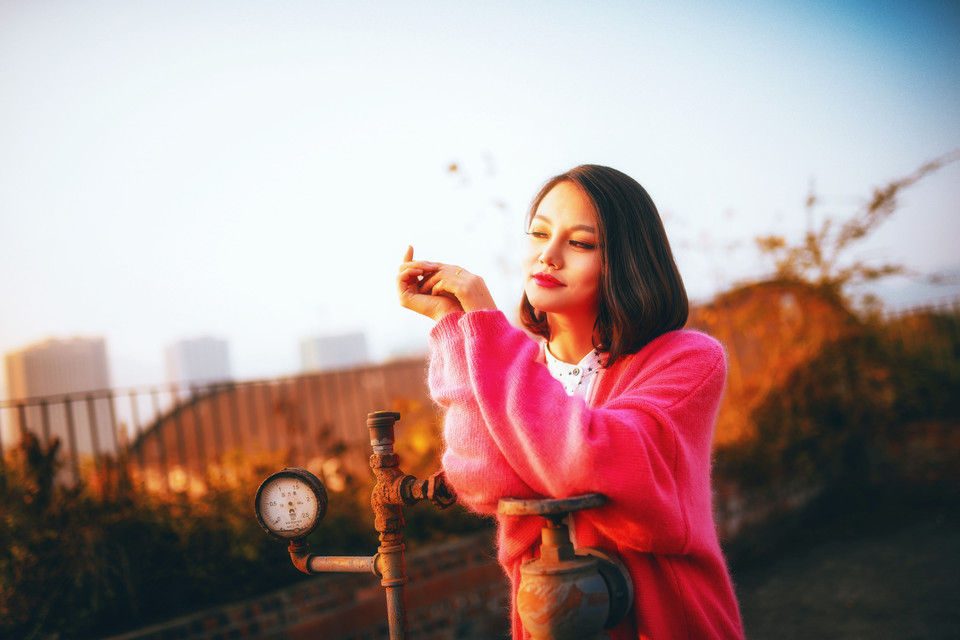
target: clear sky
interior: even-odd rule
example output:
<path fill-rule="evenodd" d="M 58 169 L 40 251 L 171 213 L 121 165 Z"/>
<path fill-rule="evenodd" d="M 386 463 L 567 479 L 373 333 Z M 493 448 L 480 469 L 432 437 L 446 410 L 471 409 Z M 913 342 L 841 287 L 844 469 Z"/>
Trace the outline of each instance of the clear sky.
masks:
<path fill-rule="evenodd" d="M 804 199 L 812 182 L 824 201 L 818 215 L 850 212 L 876 187 L 960 146 L 960 5 L 954 2 L 543 2 L 324 2 L 319 0 L 251 1 L 0 0 L 0 353 L 50 337 L 106 335 L 116 385 L 161 382 L 162 349 L 178 339 L 207 335 L 228 339 L 236 376 L 248 378 L 297 372 L 301 337 L 364 329 L 375 357 L 423 347 L 430 322 L 397 307 L 394 285 L 395 268 L 409 242 L 423 258 L 457 263 L 486 277 L 500 306 L 512 311 L 520 289 L 517 256 L 523 210 L 544 179 L 582 162 L 612 165 L 640 180 L 661 209 L 689 290 L 699 300 L 762 271 L 751 239 L 775 232 L 797 238 L 806 226 Z M 960 269 L 960 163 L 953 163 L 908 192 L 897 215 L 860 252 L 864 258 L 903 261 L 925 273 Z"/>

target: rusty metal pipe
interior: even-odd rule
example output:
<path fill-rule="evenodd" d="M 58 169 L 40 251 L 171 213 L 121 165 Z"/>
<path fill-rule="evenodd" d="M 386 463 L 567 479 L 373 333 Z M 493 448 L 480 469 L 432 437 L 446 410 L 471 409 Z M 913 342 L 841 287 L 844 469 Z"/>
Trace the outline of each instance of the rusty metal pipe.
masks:
<path fill-rule="evenodd" d="M 366 557 L 318 556 L 311 554 L 308 560 L 307 568 L 311 574 L 326 572 L 345 572 L 370 573 L 379 576 L 378 563 L 379 554 Z"/>
<path fill-rule="evenodd" d="M 407 581 L 403 554 L 405 547 L 400 541 L 401 537 L 397 534 L 381 534 L 381 544 L 378 550 L 378 555 L 381 561 L 380 568 L 382 572 L 381 585 L 385 588 L 390 640 L 407 640 L 409 636 L 404 587 Z"/>
<path fill-rule="evenodd" d="M 309 552 L 309 546 L 304 539 L 291 540 L 288 549 L 294 566 L 300 571 L 309 575 L 326 572 L 351 572 L 364 573 L 368 572 L 378 576 L 382 575 L 379 568 L 380 562 L 379 554 L 365 557 L 330 556 L 319 556 Z"/>
<path fill-rule="evenodd" d="M 370 431 L 371 443 L 374 452 L 370 459 L 370 466 L 377 481 L 371 496 L 371 503 L 375 516 L 375 528 L 379 534 L 380 544 L 378 551 L 381 558 L 382 579 L 381 584 L 385 589 L 386 595 L 390 640 L 407 640 L 409 636 L 405 602 L 404 586 L 407 581 L 404 564 L 402 534 L 404 523 L 401 505 L 413 503 L 404 499 L 412 499 L 411 485 L 417 480 L 399 470 L 399 458 L 394 451 L 394 425 L 401 415 L 391 412 L 374 412 L 368 414 L 367 425 Z"/>
<path fill-rule="evenodd" d="M 389 640 L 409 640 L 409 634 L 405 601 L 404 586 L 385 586 L 387 608 L 389 625 Z"/>
<path fill-rule="evenodd" d="M 368 414 L 367 424 L 373 453 L 368 461 L 376 480 L 371 496 L 375 528 L 379 535 L 378 554 L 367 557 L 318 556 L 310 553 L 305 537 L 290 540 L 288 549 L 294 566 L 303 573 L 312 574 L 326 572 L 369 572 L 381 577 L 381 585 L 385 588 L 390 640 L 409 640 L 404 588 L 407 578 L 405 571 L 403 536 L 404 521 L 402 507 L 412 505 L 421 500 L 429 500 L 442 510 L 457 501 L 454 492 L 446 483 L 442 470 L 423 480 L 406 474 L 399 469 L 399 457 L 394 451 L 394 424 L 400 417 L 399 413 L 382 411 Z"/>

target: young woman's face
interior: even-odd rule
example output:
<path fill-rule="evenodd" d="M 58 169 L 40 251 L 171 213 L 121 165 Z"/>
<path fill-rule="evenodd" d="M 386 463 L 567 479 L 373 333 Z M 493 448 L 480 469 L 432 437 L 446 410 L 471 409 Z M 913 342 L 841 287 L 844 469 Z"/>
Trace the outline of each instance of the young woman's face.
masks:
<path fill-rule="evenodd" d="M 540 203 L 530 223 L 527 245 L 523 261 L 525 281 L 524 290 L 532 306 L 541 312 L 595 319 L 598 311 L 601 261 L 596 213 L 592 203 L 573 182 L 563 181 L 552 188 Z"/>

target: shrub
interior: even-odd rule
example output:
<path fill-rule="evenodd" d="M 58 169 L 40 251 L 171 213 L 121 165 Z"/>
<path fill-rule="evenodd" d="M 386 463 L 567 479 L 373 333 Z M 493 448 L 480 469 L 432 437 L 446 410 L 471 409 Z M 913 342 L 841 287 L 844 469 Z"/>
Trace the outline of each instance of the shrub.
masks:
<path fill-rule="evenodd" d="M 923 314 L 890 322 L 876 321 L 865 324 L 859 333 L 825 345 L 817 357 L 795 371 L 785 384 L 771 392 L 752 415 L 758 426 L 757 438 L 735 448 L 718 450 L 718 472 L 747 486 L 767 486 L 799 481 L 809 484 L 870 481 L 879 472 L 884 452 L 902 440 L 910 423 L 923 420 L 960 421 L 960 401 L 955 390 L 960 387 L 960 322 L 956 314 Z"/>
<path fill-rule="evenodd" d="M 0 637 L 37 638 L 64 636 L 74 638 L 102 637 L 223 603 L 239 600 L 308 578 L 293 568 L 284 544 L 269 537 L 258 525 L 251 506 L 259 482 L 278 467 L 251 463 L 236 481 L 192 499 L 185 494 L 155 495 L 134 490 L 134 482 L 119 483 L 128 487 L 105 497 L 84 486 L 72 487 L 54 486 L 56 443 L 45 450 L 35 438 L 27 438 L 8 466 L 0 525 Z M 372 555 L 378 545 L 369 498 L 372 483 L 349 477 L 344 491 L 333 494 L 325 521 L 309 539 L 313 552 L 331 555 Z M 452 532 L 474 530 L 485 525 L 457 508 L 438 514 L 432 505 L 407 510 L 408 522 L 405 537 L 413 546 Z"/>

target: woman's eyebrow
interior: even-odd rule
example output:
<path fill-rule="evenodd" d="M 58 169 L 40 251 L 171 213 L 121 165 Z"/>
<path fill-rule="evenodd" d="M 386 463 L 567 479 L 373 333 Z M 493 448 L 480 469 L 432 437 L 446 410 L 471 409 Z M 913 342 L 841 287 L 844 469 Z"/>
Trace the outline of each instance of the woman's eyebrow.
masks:
<path fill-rule="evenodd" d="M 593 226 L 585 224 L 579 224 L 573 226 L 570 230 L 580 230 L 596 234 L 596 230 Z M 551 220 L 544 216 L 538 214 L 531 217 L 531 223 L 536 220 L 540 220 L 541 221 L 549 224 L 553 224 Z"/>

